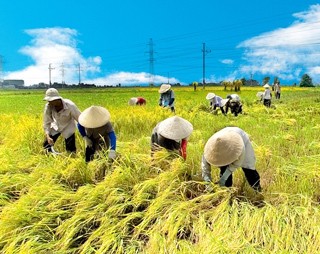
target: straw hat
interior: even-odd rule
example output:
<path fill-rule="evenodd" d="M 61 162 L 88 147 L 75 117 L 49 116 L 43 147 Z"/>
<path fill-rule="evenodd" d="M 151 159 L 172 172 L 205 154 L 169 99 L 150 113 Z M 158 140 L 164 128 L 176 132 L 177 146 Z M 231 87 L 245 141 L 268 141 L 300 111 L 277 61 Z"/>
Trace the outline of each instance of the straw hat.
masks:
<path fill-rule="evenodd" d="M 138 98 L 132 97 L 134 98 L 130 98 L 129 102 L 127 103 L 132 106 L 135 105 L 136 105 L 136 104 L 138 100 Z"/>
<path fill-rule="evenodd" d="M 62 99 L 61 95 L 60 97 L 58 90 L 57 92 L 57 89 L 53 88 L 48 88 L 50 89 L 47 89 L 45 96 L 43 100 L 49 101 L 53 101 L 58 99 Z"/>
<path fill-rule="evenodd" d="M 208 93 L 206 97 L 207 100 L 209 100 L 213 99 L 216 95 L 213 93 Z"/>
<path fill-rule="evenodd" d="M 211 136 L 207 142 L 204 148 L 204 156 L 208 163 L 215 166 L 219 167 L 228 165 L 238 159 L 242 152 L 244 147 L 244 143 L 240 135 L 233 131 L 227 131 L 223 132 L 218 132 Z"/>
<path fill-rule="evenodd" d="M 162 136 L 169 139 L 174 140 L 179 140 L 189 137 L 193 130 L 193 128 L 192 124 L 188 121 L 178 116 L 174 116 L 166 119 L 159 123 L 158 129 L 158 133 Z"/>
<path fill-rule="evenodd" d="M 83 111 L 80 115 L 79 118 L 79 123 L 86 128 L 97 128 L 102 126 L 109 122 L 110 118 L 110 114 L 108 110 L 100 106 L 91 106 Z"/>
<path fill-rule="evenodd" d="M 270 88 L 269 84 L 265 84 L 263 87 L 268 89 L 269 88 Z"/>
<path fill-rule="evenodd" d="M 166 92 L 171 89 L 171 85 L 169 84 L 162 84 L 159 90 L 160 95 L 161 94 Z"/>

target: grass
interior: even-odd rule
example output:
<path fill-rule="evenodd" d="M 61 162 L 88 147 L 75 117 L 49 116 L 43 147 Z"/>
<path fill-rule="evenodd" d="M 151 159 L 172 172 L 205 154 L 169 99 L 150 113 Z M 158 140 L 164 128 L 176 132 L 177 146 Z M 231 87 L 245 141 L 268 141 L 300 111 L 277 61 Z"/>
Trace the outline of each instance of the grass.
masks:
<path fill-rule="evenodd" d="M 159 95 L 156 88 L 120 88 L 88 90 L 60 90 L 61 95 L 74 101 L 81 111 L 92 105 L 104 105 L 111 113 L 111 118 L 117 137 L 117 147 L 118 159 L 113 163 L 109 162 L 105 153 L 101 152 L 94 161 L 86 164 L 84 160 L 84 143 L 77 132 L 77 153 L 71 156 L 64 151 L 64 144 L 60 139 L 54 147 L 64 155 L 56 157 L 45 155 L 42 150 L 43 135 L 42 120 L 44 91 L 0 91 L 0 216 L 0 253 L 320 253 L 320 177 L 318 167 L 320 163 L 320 105 L 318 89 L 283 87 L 281 100 L 273 101 L 274 108 L 267 109 L 257 101 L 255 95 L 260 88 L 243 88 L 239 94 L 244 104 L 244 114 L 237 117 L 210 114 L 205 96 L 209 91 L 224 97 L 230 92 L 216 87 L 194 92 L 192 87 L 174 88 L 176 96 L 176 113 L 190 121 L 195 128 L 189 140 L 187 161 L 172 157 L 167 151 L 159 151 L 152 160 L 150 154 L 150 137 L 153 127 L 160 121 L 172 115 L 170 111 L 162 109 L 157 105 Z M 249 134 L 254 146 L 263 190 L 262 194 L 255 193 L 246 182 L 241 169 L 234 172 L 234 187 L 227 189 L 213 185 L 213 192 L 208 192 L 201 178 L 200 163 L 204 145 L 211 134 L 226 126 L 238 126 Z M 127 101 L 133 96 L 143 96 L 148 100 L 145 107 L 129 107 Z M 212 168 L 213 181 L 218 180 L 218 169 Z"/>

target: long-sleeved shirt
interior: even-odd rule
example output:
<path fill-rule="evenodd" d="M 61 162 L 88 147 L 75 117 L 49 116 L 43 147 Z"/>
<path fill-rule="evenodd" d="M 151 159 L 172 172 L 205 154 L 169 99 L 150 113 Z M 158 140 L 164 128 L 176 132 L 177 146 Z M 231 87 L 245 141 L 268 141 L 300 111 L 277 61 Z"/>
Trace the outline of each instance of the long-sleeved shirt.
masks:
<path fill-rule="evenodd" d="M 63 107 L 58 113 L 54 107 L 50 106 L 47 102 L 44 109 L 43 120 L 43 128 L 46 134 L 53 135 L 60 132 L 65 139 L 70 137 L 75 131 L 76 127 L 76 123 L 81 113 L 77 106 L 69 99 L 61 99 Z"/>
<path fill-rule="evenodd" d="M 95 147 L 95 151 L 100 149 L 99 144 L 99 140 L 103 140 L 104 141 L 107 148 L 108 150 L 109 146 L 111 150 L 116 150 L 116 136 L 112 126 L 111 122 L 107 122 L 106 124 L 100 127 L 96 128 L 85 128 L 80 124 L 78 122 L 78 128 L 81 135 L 81 136 L 85 137 L 86 136 L 92 140 Z"/>
<path fill-rule="evenodd" d="M 265 99 L 270 100 L 272 96 L 271 91 L 270 89 L 265 89 L 263 97 Z"/>
<path fill-rule="evenodd" d="M 216 96 L 211 99 L 210 102 L 210 106 L 214 106 L 215 105 L 219 107 L 222 107 L 222 97 L 216 95 Z"/>
<path fill-rule="evenodd" d="M 228 165 L 224 165 L 229 167 L 227 167 L 227 169 L 222 177 L 226 181 L 229 176 L 229 175 L 233 173 L 236 169 L 240 167 L 248 169 L 255 170 L 256 157 L 251 143 L 249 137 L 247 133 L 241 129 L 237 127 L 226 127 L 215 134 L 223 134 L 226 132 L 233 131 L 239 134 L 241 137 L 243 141 L 244 145 L 242 152 L 239 157 Z M 207 162 L 203 155 L 202 157 L 201 167 L 202 171 L 202 176 L 205 182 L 206 181 L 210 182 L 212 181 L 211 174 L 211 165 Z"/>
<path fill-rule="evenodd" d="M 161 94 L 160 97 L 159 101 L 159 105 L 163 107 L 169 106 L 170 107 L 174 107 L 174 103 L 175 97 L 173 90 L 170 89 L 170 90 L 166 92 Z"/>

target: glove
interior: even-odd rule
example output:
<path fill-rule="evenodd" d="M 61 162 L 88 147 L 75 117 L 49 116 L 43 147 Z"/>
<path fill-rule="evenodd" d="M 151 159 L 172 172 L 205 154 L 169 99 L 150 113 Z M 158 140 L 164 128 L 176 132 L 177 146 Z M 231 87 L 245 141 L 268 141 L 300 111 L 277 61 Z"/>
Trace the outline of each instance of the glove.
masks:
<path fill-rule="evenodd" d="M 109 153 L 108 157 L 110 158 L 108 159 L 114 160 L 116 157 L 116 151 L 114 150 L 110 150 Z"/>
<path fill-rule="evenodd" d="M 83 138 L 85 142 L 85 147 L 92 147 L 93 145 L 92 140 L 86 136 Z"/>

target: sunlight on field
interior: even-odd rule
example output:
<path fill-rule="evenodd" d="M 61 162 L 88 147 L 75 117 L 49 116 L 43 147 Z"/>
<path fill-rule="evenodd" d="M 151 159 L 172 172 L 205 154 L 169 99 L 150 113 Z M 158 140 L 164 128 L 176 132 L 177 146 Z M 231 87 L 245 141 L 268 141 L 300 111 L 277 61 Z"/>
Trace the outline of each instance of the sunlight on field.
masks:
<path fill-rule="evenodd" d="M 111 112 L 111 118 L 117 137 L 117 160 L 111 164 L 104 152 L 97 153 L 95 161 L 84 163 L 84 142 L 76 132 L 77 153 L 73 156 L 65 152 L 64 143 L 59 139 L 54 148 L 63 154 L 59 156 L 45 155 L 42 149 L 44 134 L 42 128 L 43 97 L 45 91 L 0 91 L 0 253 L 320 253 L 320 176 L 319 172 L 320 158 L 320 90 L 283 87 L 280 101 L 273 99 L 273 108 L 266 108 L 256 99 L 256 93 L 263 89 L 247 87 L 238 93 L 242 99 L 244 112 L 236 118 L 230 114 L 223 116 L 219 110 L 216 115 L 210 112 L 205 95 L 211 91 L 223 97 L 232 92 L 216 87 L 201 88 L 194 92 L 192 87 L 174 88 L 176 96 L 176 114 L 190 121 L 195 128 L 189 139 L 186 162 L 165 151 L 159 151 L 151 160 L 150 151 L 150 138 L 153 127 L 160 121 L 172 115 L 170 111 L 158 107 L 158 88 L 115 88 L 91 90 L 60 90 L 61 95 L 75 102 L 81 111 L 94 104 L 105 107 Z M 243 129 L 250 135 L 257 157 L 257 169 L 261 176 L 262 194 L 254 192 L 247 183 L 240 168 L 235 172 L 233 188 L 228 189 L 212 185 L 213 191 L 209 192 L 201 178 L 200 163 L 204 145 L 211 134 L 227 126 L 237 126 Z M 141 95 L 147 99 L 147 106 L 128 106 L 128 99 Z M 213 182 L 218 180 L 219 170 L 212 167 Z"/>

